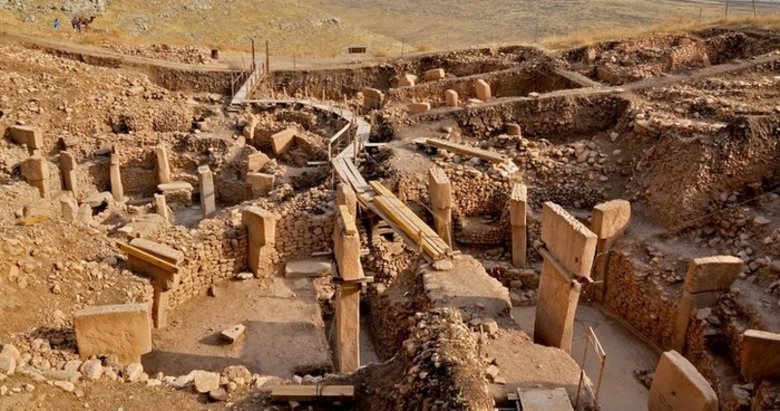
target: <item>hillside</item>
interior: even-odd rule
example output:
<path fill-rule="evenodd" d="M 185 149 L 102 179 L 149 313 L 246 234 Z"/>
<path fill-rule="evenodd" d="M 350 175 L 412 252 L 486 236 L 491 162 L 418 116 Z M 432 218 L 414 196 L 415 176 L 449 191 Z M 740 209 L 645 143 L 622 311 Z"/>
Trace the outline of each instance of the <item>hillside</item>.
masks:
<path fill-rule="evenodd" d="M 66 0 L 0 0 L 0 22 L 4 31 L 40 34 L 97 45 L 112 43 L 143 44 L 162 43 L 248 50 L 251 39 L 270 40 L 273 54 L 288 56 L 333 57 L 344 53 L 346 47 L 352 45 L 368 46 L 369 53 L 377 56 L 501 43 L 553 41 L 563 36 L 590 37 L 597 33 L 599 38 L 643 27 L 663 25 L 684 25 L 724 18 L 724 2 L 700 0 L 687 1 L 605 0 L 552 0 L 548 1 L 516 0 L 497 2 L 490 0 L 432 0 L 424 2 L 379 0 L 173 0 L 162 2 L 154 0 Z M 91 33 L 78 35 L 68 25 L 71 14 L 90 14 L 93 8 L 100 9 Z M 750 17 L 753 13 L 749 2 L 730 2 L 729 19 Z M 762 16 L 779 11 L 777 3 L 766 1 L 757 3 Z M 50 25 L 56 17 L 64 23 L 56 34 Z"/>

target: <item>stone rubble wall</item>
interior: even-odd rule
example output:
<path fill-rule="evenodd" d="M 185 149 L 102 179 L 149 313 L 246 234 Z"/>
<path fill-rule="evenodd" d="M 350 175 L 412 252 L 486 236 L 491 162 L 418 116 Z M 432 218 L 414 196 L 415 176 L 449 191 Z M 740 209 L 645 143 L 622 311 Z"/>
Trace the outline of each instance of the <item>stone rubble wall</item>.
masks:
<path fill-rule="evenodd" d="M 610 258 L 608 271 L 606 276 L 607 288 L 604 304 L 641 334 L 661 347 L 670 347 L 676 322 L 677 307 L 675 302 L 679 300 L 679 295 L 667 295 L 668 291 L 664 291 L 668 286 L 654 282 L 657 280 L 651 276 L 651 268 L 633 258 L 625 250 L 613 249 Z"/>
<path fill-rule="evenodd" d="M 194 296 L 203 295 L 211 285 L 233 277 L 237 274 L 248 270 L 247 261 L 248 240 L 245 227 L 240 223 L 240 219 L 210 219 L 202 221 L 197 228 L 192 230 L 179 226 L 172 226 L 161 232 L 152 240 L 172 247 L 184 252 L 185 260 L 180 270 L 180 283 L 174 290 L 169 301 L 169 309 L 175 308 Z"/>

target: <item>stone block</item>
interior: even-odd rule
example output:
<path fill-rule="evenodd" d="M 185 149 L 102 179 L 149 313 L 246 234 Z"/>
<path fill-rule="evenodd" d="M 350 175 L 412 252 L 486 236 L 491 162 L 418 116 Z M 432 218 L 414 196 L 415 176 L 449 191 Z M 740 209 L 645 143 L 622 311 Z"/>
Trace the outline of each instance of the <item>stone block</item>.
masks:
<path fill-rule="evenodd" d="M 180 265 L 184 260 L 184 253 L 169 246 L 146 239 L 141 238 L 137 238 L 130 241 L 130 245 L 131 245 L 167 262 L 174 265 Z"/>
<path fill-rule="evenodd" d="M 334 272 L 333 265 L 330 261 L 320 260 L 299 260 L 288 262 L 285 267 L 285 277 L 293 279 L 302 278 L 315 278 L 332 275 Z"/>
<path fill-rule="evenodd" d="M 246 174 L 246 181 L 252 191 L 252 195 L 254 198 L 267 196 L 273 189 L 275 180 L 275 176 L 273 174 L 257 173 L 253 173 Z"/>
<path fill-rule="evenodd" d="M 601 239 L 606 239 L 621 235 L 629 226 L 631 214 L 631 206 L 629 201 L 618 199 L 599 204 L 594 207 L 593 215 L 592 228 L 593 232 Z"/>
<path fill-rule="evenodd" d="M 676 351 L 666 351 L 661 357 L 658 363 L 648 397 L 648 411 L 657 411 L 681 410 L 689 411 L 717 411 L 719 408 L 717 395 L 709 383 L 689 361 Z"/>
<path fill-rule="evenodd" d="M 60 196 L 61 213 L 64 220 L 70 222 L 76 221 L 78 216 L 78 202 L 74 199 L 72 195 L 64 194 Z"/>
<path fill-rule="evenodd" d="M 399 87 L 408 87 L 415 86 L 417 82 L 418 78 L 416 75 L 410 74 L 407 73 L 394 78 L 394 87 L 398 88 Z"/>
<path fill-rule="evenodd" d="M 157 185 L 157 190 L 163 193 L 181 191 L 188 191 L 192 192 L 194 189 L 190 183 L 178 181 L 177 182 L 163 183 Z"/>
<path fill-rule="evenodd" d="M 110 177 L 111 191 L 113 197 L 115 201 L 120 202 L 124 201 L 124 193 L 123 184 L 121 176 L 121 171 L 118 153 L 114 152 L 111 156 L 111 160 L 109 169 L 110 173 Z"/>
<path fill-rule="evenodd" d="M 527 186 L 524 184 L 514 184 L 511 191 L 509 200 L 510 214 L 510 224 L 513 226 L 527 226 Z"/>
<path fill-rule="evenodd" d="M 597 236 L 557 204 L 550 202 L 545 202 L 543 206 L 541 234 L 543 241 L 553 256 L 555 256 L 565 269 L 577 276 L 590 278 L 597 240 Z"/>
<path fill-rule="evenodd" d="M 444 79 L 446 75 L 445 70 L 442 68 L 434 68 L 436 69 L 432 69 L 425 71 L 424 76 L 424 80 L 427 81 L 434 81 Z"/>
<path fill-rule="evenodd" d="M 377 89 L 367 87 L 362 89 L 363 99 L 363 104 L 364 108 L 369 109 L 377 109 L 381 108 L 384 103 L 385 97 L 383 92 Z"/>
<path fill-rule="evenodd" d="M 689 266 L 684 284 L 684 289 L 692 293 L 721 290 L 728 290 L 741 272 L 743 267 L 743 261 L 737 257 L 731 256 L 713 256 L 693 259 Z"/>
<path fill-rule="evenodd" d="M 490 85 L 483 79 L 479 79 L 476 83 L 475 88 L 475 92 L 478 99 L 484 101 L 489 101 L 492 97 L 492 93 Z"/>
<path fill-rule="evenodd" d="M 293 145 L 297 130 L 293 128 L 289 128 L 276 133 L 271 136 L 272 147 L 274 154 L 281 155 L 287 152 Z"/>
<path fill-rule="evenodd" d="M 454 90 L 449 89 L 445 91 L 445 101 L 447 106 L 451 107 L 455 107 L 459 106 L 459 97 L 458 93 Z"/>
<path fill-rule="evenodd" d="M 516 123 L 507 123 L 505 126 L 506 132 L 508 135 L 521 136 L 522 134 L 522 130 L 520 125 Z"/>
<path fill-rule="evenodd" d="M 247 157 L 247 168 L 248 172 L 259 172 L 270 159 L 266 154 L 260 152 L 251 154 Z"/>
<path fill-rule="evenodd" d="M 156 213 L 161 216 L 166 223 L 170 223 L 170 219 L 169 210 L 167 204 L 167 200 L 164 194 L 158 194 L 154 193 L 154 202 Z"/>
<path fill-rule="evenodd" d="M 83 358 L 107 354 L 117 354 L 120 364 L 139 362 L 142 354 L 148 353 L 152 351 L 151 322 L 147 304 L 123 304 L 91 307 L 80 310 L 74 314 L 74 327 L 79 354 Z"/>
<path fill-rule="evenodd" d="M 408 105 L 408 109 L 411 115 L 423 113 L 429 111 L 431 107 L 430 103 L 426 102 L 422 102 L 424 103 L 412 103 Z"/>
<path fill-rule="evenodd" d="M 220 334 L 220 338 L 232 344 L 236 342 L 243 337 L 245 332 L 246 328 L 243 324 L 238 324 L 223 330 Z"/>
<path fill-rule="evenodd" d="M 740 357 L 741 371 L 744 376 L 751 380 L 774 379 L 780 377 L 780 334 L 759 330 L 749 329 L 744 332 L 741 343 L 740 352 Z"/>

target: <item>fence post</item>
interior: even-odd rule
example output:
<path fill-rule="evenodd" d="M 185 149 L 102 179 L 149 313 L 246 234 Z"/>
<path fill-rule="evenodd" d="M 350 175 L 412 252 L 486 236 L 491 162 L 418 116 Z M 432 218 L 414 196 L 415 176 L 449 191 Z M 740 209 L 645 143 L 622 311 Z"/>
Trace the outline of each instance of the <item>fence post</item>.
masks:
<path fill-rule="evenodd" d="M 752 0 L 752 4 L 753 10 L 754 19 L 757 18 L 756 1 L 754 0 Z"/>
<path fill-rule="evenodd" d="M 729 6 L 729 2 L 726 2 L 725 7 L 725 19 L 728 19 Z"/>

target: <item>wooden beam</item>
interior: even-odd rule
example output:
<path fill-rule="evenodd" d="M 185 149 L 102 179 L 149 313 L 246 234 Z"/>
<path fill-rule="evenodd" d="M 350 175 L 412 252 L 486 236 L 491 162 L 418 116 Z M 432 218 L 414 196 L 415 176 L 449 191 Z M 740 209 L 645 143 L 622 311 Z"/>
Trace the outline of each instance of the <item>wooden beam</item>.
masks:
<path fill-rule="evenodd" d="M 337 401 L 352 400 L 354 397 L 354 385 L 277 385 L 272 389 L 271 396 L 273 401 L 298 401 L 302 402 L 323 401 Z"/>
<path fill-rule="evenodd" d="M 466 155 L 479 158 L 489 162 L 498 163 L 502 163 L 507 160 L 504 156 L 497 153 L 452 142 L 444 140 L 432 138 L 429 138 L 425 140 L 428 145 L 463 155 Z"/>

